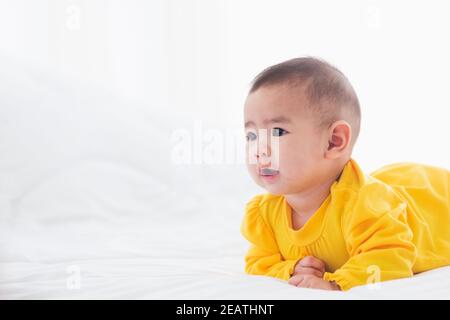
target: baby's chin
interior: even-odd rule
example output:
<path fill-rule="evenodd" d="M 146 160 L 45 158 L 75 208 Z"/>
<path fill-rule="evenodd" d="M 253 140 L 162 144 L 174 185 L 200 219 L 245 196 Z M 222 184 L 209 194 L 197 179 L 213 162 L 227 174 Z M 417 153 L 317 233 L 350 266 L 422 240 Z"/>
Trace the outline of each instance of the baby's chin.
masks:
<path fill-rule="evenodd" d="M 283 174 L 278 174 L 272 177 L 267 177 L 262 176 L 255 172 L 250 172 L 252 177 L 256 184 L 268 192 L 275 195 L 284 195 L 292 193 L 294 191 L 291 186 L 287 184 L 283 177 Z"/>
<path fill-rule="evenodd" d="M 285 185 L 284 185 L 282 181 L 273 181 L 268 182 L 260 179 L 256 182 L 260 187 L 264 189 L 268 192 L 275 195 L 282 195 L 289 194 L 290 192 L 289 188 Z"/>
<path fill-rule="evenodd" d="M 265 190 L 269 193 L 275 195 L 286 195 L 291 193 L 290 191 L 285 188 L 277 188 L 272 186 L 270 187 L 264 187 Z"/>

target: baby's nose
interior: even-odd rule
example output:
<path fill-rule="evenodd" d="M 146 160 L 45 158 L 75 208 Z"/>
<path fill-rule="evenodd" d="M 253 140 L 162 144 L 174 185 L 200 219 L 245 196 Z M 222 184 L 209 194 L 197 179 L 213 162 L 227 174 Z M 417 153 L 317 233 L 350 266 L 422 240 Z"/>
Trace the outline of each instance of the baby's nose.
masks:
<path fill-rule="evenodd" d="M 266 165 L 270 164 L 271 160 L 269 155 L 265 152 L 261 152 L 263 153 L 258 153 L 256 156 L 258 164 L 262 165 Z"/>
<path fill-rule="evenodd" d="M 264 151 L 262 154 L 256 154 L 257 159 L 258 158 L 263 157 L 267 157 L 267 155 Z"/>

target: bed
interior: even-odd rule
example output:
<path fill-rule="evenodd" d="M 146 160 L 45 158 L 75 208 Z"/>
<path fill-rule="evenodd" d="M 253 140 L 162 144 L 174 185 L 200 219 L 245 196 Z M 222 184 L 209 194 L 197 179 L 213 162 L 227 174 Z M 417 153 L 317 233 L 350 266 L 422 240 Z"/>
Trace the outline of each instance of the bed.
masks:
<path fill-rule="evenodd" d="M 372 286 L 357 287 L 347 292 L 331 292 L 293 287 L 275 278 L 245 275 L 243 258 L 248 245 L 239 233 L 244 204 L 253 194 L 260 192 L 249 179 L 242 164 L 205 166 L 173 163 L 171 132 L 177 128 L 189 127 L 192 119 L 173 117 L 170 112 L 121 100 L 115 96 L 45 72 L 1 59 L 0 90 L 0 244 L 0 299 L 404 299 L 450 299 L 450 267 L 440 268 L 405 279 L 386 282 Z"/>
<path fill-rule="evenodd" d="M 7 299 L 437 299 L 448 299 L 450 295 L 450 267 L 433 270 L 417 275 L 412 278 L 386 282 L 373 286 L 356 287 L 347 292 L 333 292 L 292 287 L 277 279 L 244 274 L 242 258 L 245 243 L 241 242 L 236 228 L 206 220 L 200 224 L 198 221 L 171 226 L 155 224 L 149 221 L 145 223 L 122 223 L 118 226 L 108 227 L 87 221 L 43 227 L 32 226 L 16 228 L 2 226 L 2 260 L 0 264 L 0 299 Z"/>

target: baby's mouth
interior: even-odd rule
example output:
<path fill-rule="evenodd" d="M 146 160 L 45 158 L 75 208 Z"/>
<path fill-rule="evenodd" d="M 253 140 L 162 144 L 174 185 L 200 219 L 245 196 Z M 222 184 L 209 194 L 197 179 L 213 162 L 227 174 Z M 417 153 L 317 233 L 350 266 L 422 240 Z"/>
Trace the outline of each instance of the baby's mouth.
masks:
<path fill-rule="evenodd" d="M 274 169 L 268 168 L 263 168 L 259 170 L 261 172 L 259 172 L 261 176 L 273 176 L 278 174 L 279 172 L 279 171 Z"/>

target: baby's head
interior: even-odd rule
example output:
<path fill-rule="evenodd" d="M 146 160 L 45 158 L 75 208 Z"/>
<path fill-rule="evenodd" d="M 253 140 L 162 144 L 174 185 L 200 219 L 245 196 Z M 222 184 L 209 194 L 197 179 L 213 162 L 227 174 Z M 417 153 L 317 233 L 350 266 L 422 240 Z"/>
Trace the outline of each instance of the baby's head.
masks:
<path fill-rule="evenodd" d="M 312 190 L 336 179 L 351 156 L 352 150 L 359 134 L 361 114 L 357 95 L 347 78 L 337 69 L 324 61 L 310 57 L 303 57 L 286 61 L 263 70 L 254 80 L 245 103 L 244 112 L 247 147 L 247 164 L 250 174 L 256 183 L 271 193 L 287 195 Z"/>

